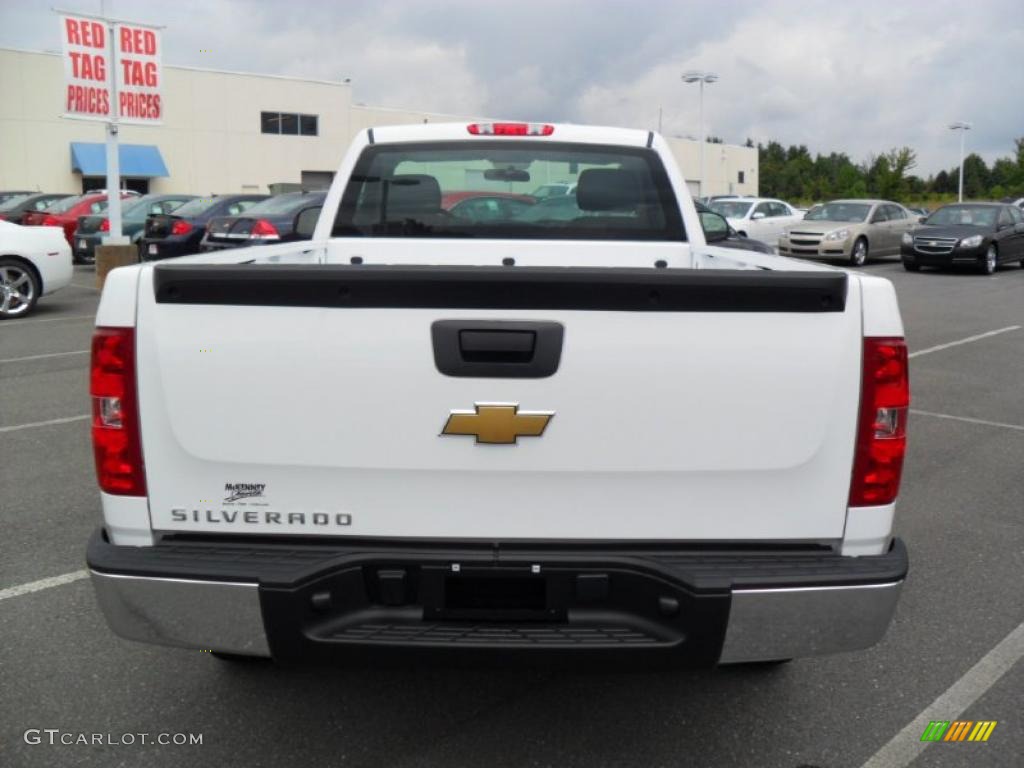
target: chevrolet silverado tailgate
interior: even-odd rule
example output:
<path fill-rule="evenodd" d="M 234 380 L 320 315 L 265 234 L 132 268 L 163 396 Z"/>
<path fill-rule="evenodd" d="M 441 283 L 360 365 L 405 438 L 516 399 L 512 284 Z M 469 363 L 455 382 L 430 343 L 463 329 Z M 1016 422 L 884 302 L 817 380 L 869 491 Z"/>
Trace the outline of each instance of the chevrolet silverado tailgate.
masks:
<path fill-rule="evenodd" d="M 168 264 L 141 273 L 137 349 L 142 438 L 152 526 L 158 530 L 245 534 L 289 533 L 389 537 L 681 540 L 838 539 L 844 532 L 860 382 L 861 326 L 859 283 L 842 272 L 732 270 Z"/>

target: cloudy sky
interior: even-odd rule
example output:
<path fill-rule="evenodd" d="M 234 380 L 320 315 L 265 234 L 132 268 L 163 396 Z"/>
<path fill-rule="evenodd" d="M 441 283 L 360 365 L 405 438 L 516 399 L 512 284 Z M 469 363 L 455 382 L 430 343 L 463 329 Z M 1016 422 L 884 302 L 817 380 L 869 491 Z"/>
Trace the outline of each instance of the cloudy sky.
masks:
<path fill-rule="evenodd" d="M 697 86 L 683 86 L 679 73 L 692 68 L 712 69 L 722 78 L 705 92 L 708 131 L 730 142 L 777 140 L 808 145 L 812 152 L 846 151 L 857 161 L 894 146 L 910 145 L 918 151 L 918 173 L 925 174 L 957 163 L 958 139 L 946 126 L 952 119 L 973 121 L 968 147 L 990 160 L 1012 153 L 1013 138 L 1024 134 L 1024 9 L 1019 0 L 915 0 L 791 2 L 787 0 L 691 0 L 628 2 L 560 0 L 453 0 L 356 2 L 349 0 L 105 0 L 110 15 L 166 25 L 164 63 L 339 80 L 351 76 L 357 102 L 439 112 L 657 128 L 661 108 L 665 134 L 698 135 Z M 51 6 L 97 13 L 102 0 L 0 0 L 0 46 L 44 50 L 58 49 L 58 28 Z"/>

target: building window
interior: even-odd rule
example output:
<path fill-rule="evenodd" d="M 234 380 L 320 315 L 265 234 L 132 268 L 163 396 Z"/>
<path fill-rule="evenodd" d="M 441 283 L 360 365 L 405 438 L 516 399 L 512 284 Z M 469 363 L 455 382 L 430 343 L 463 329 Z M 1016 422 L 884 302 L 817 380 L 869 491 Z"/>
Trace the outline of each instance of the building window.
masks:
<path fill-rule="evenodd" d="M 261 132 L 265 134 L 280 134 L 280 114 L 271 112 L 261 112 Z"/>
<path fill-rule="evenodd" d="M 742 171 L 738 171 L 738 183 L 742 184 L 745 183 L 745 172 L 741 170 Z"/>
<path fill-rule="evenodd" d="M 290 135 L 298 135 L 298 115 L 294 114 L 282 113 L 280 117 L 281 134 Z"/>
<path fill-rule="evenodd" d="M 261 132 L 265 134 L 275 134 L 313 136 L 318 136 L 318 115 L 302 115 L 294 113 L 261 112 Z"/>

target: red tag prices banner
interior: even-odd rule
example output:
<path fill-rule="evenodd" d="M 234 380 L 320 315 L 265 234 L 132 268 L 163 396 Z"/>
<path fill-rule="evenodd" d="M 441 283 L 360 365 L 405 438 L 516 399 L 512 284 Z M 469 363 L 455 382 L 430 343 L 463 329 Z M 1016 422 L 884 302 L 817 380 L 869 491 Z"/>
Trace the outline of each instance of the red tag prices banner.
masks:
<path fill-rule="evenodd" d="M 112 25 L 98 19 L 61 15 L 60 19 L 65 75 L 64 102 L 64 116 L 105 121 L 116 119 L 121 123 L 160 124 L 163 116 L 161 50 L 161 38 L 159 30 L 136 24 L 118 22 Z"/>
<path fill-rule="evenodd" d="M 89 118 L 106 121 L 111 119 L 114 106 L 111 91 L 111 77 L 113 73 L 107 25 L 95 20 L 64 15 L 60 17 L 65 75 L 64 114 L 72 117 Z"/>
<path fill-rule="evenodd" d="M 154 124 L 159 124 L 163 118 L 161 52 L 161 38 L 159 30 L 133 24 L 118 23 L 115 29 L 115 41 L 118 113 L 122 122 Z"/>

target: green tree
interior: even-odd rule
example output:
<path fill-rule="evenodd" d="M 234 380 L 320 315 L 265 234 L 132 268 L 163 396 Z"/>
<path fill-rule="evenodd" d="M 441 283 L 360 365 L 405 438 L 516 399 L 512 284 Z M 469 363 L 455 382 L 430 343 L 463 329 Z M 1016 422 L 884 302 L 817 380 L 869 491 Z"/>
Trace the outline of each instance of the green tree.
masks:
<path fill-rule="evenodd" d="M 931 190 L 936 193 L 945 194 L 951 193 L 957 191 L 957 184 L 955 179 L 945 170 L 941 170 L 934 178 L 931 184 Z"/>
<path fill-rule="evenodd" d="M 893 148 L 886 155 L 889 167 L 888 189 L 886 197 L 892 199 L 900 199 L 906 197 L 909 187 L 906 181 L 907 172 L 916 167 L 916 153 L 908 145 L 900 148 Z"/>
<path fill-rule="evenodd" d="M 762 195 L 782 198 L 797 202 L 807 202 L 846 197 L 852 198 L 874 196 L 907 202 L 932 199 L 933 203 L 946 200 L 957 191 L 959 168 L 941 171 L 925 180 L 911 173 L 917 164 L 916 152 L 909 146 L 891 148 L 882 154 L 871 154 L 859 165 L 844 153 L 817 154 L 813 157 L 805 145 L 784 146 L 778 141 L 757 144 L 760 168 L 760 191 Z M 1024 196 L 1024 136 L 1014 140 L 1013 155 L 996 160 L 991 170 L 979 155 L 972 154 L 965 158 L 965 197 L 981 199 L 1007 195 Z"/>
<path fill-rule="evenodd" d="M 986 197 L 991 184 L 990 179 L 990 172 L 986 163 L 978 154 L 972 153 L 964 159 L 964 182 L 963 189 L 965 199 L 974 199 Z M 954 184 L 959 185 L 959 168 L 957 168 L 953 175 Z"/>

